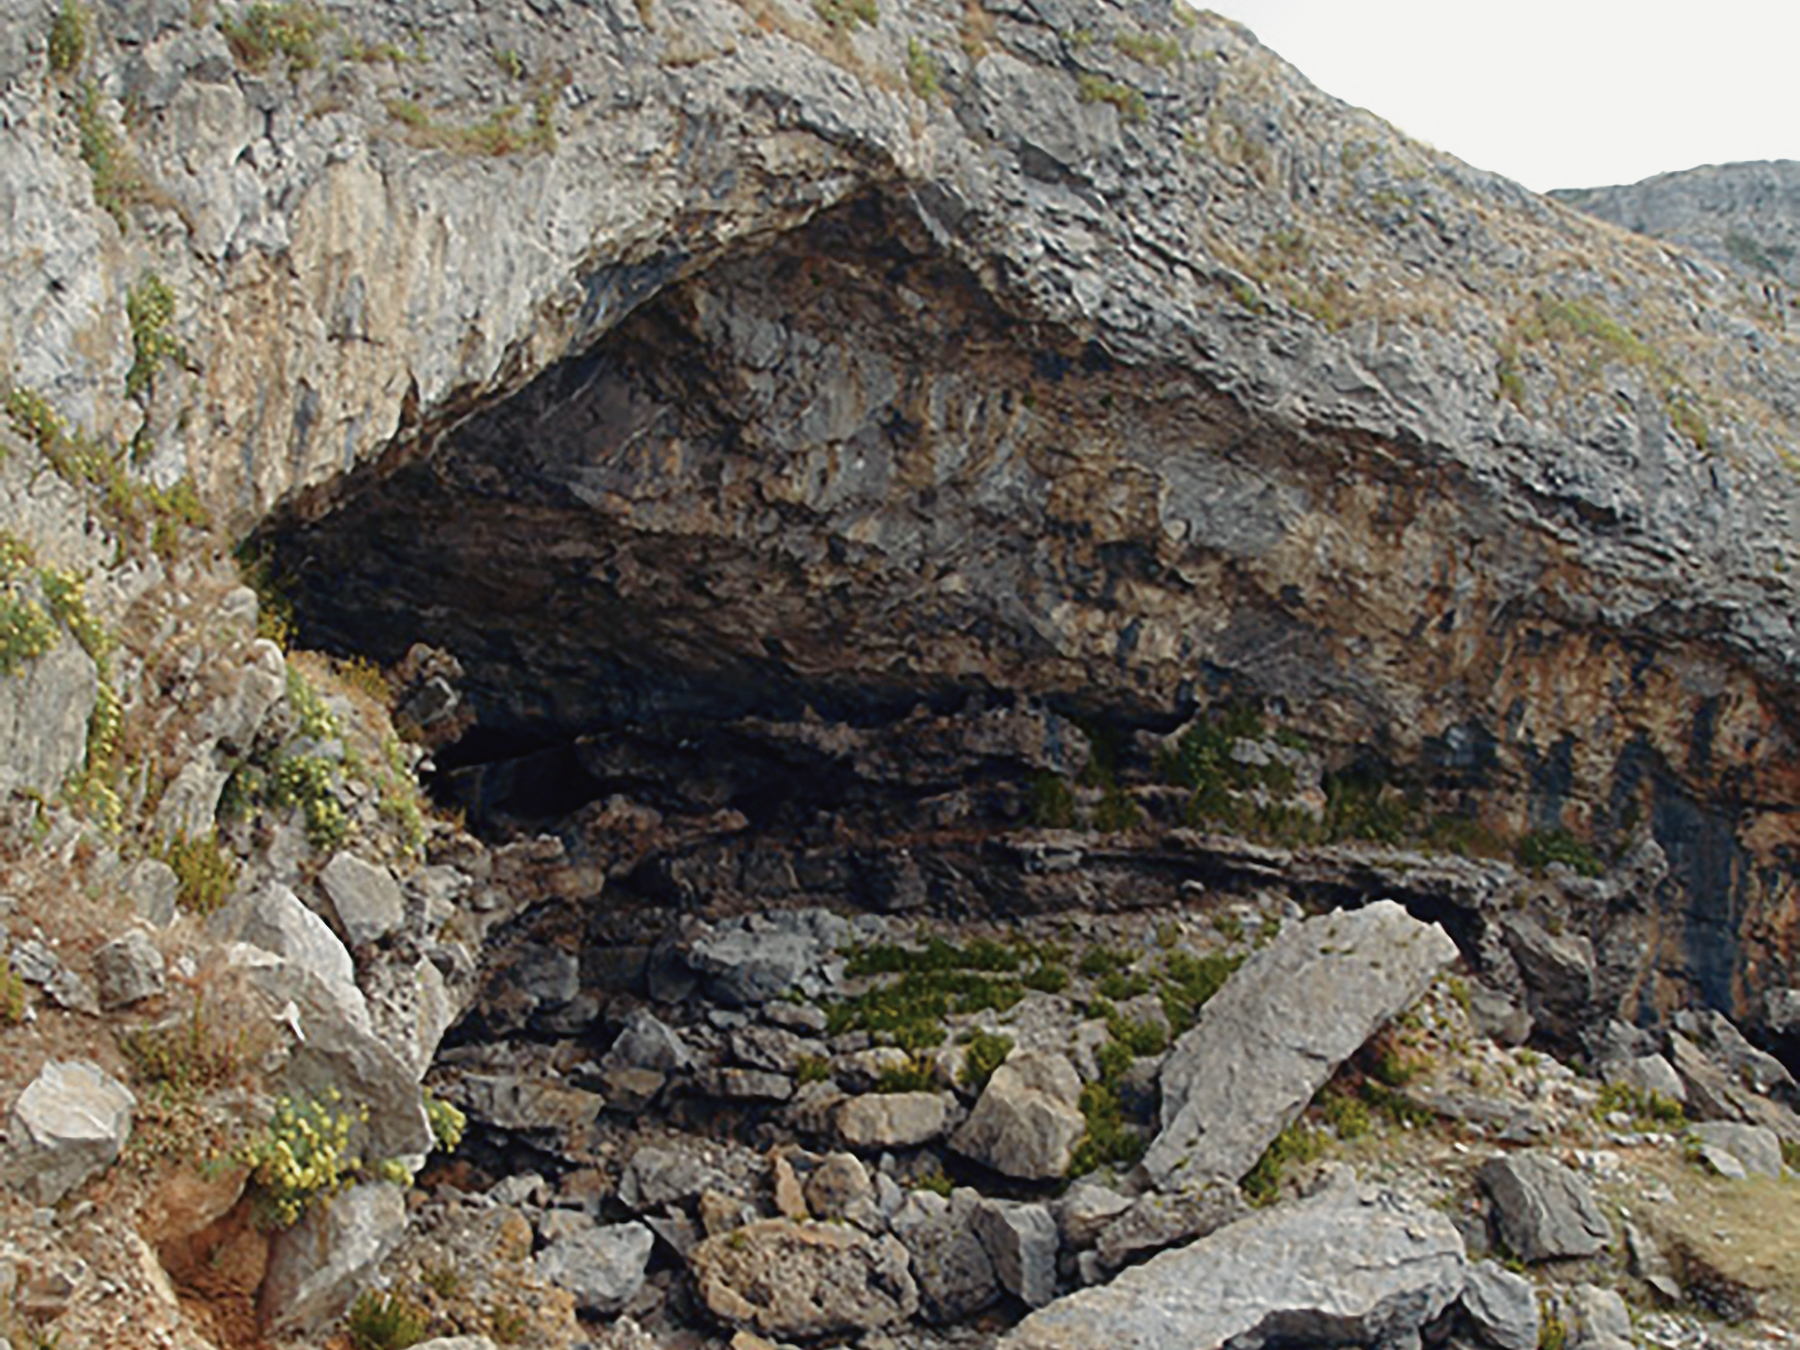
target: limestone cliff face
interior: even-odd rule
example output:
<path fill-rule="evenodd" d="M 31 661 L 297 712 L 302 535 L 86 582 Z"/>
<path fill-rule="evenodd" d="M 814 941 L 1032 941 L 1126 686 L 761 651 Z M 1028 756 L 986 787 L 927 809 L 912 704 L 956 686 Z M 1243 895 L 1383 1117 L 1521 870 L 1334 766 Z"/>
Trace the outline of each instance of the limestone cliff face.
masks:
<path fill-rule="evenodd" d="M 149 476 L 192 475 L 242 532 L 260 527 L 291 572 L 313 634 L 391 660 L 420 638 L 456 651 L 487 725 L 549 741 L 662 718 L 880 721 L 920 701 L 1001 695 L 1162 729 L 1231 694 L 1261 700 L 1340 763 L 1381 763 L 1442 809 L 1511 833 L 1562 825 L 1609 845 L 1648 825 L 1672 864 L 1656 913 L 1632 929 L 1645 1004 L 1687 988 L 1738 1011 L 1796 975 L 1793 872 L 1796 474 L 1800 366 L 1793 340 L 1717 271 L 1424 148 L 1314 89 L 1236 24 L 1169 4 L 1063 0 L 889 6 L 874 21 L 787 0 L 330 6 L 313 55 L 232 42 L 183 3 L 96 5 L 88 53 L 66 72 L 47 60 L 51 7 L 15 5 L 0 47 L 6 248 L 0 344 L 12 376 L 91 428 L 139 441 Z M 123 397 L 136 349 L 125 299 L 150 271 L 172 287 L 181 356 Z M 98 206 L 79 142 L 97 118 L 115 134 L 117 221 Z"/>
<path fill-rule="evenodd" d="M 1660 175 L 1629 185 L 1559 190 L 1550 194 L 1556 199 L 1633 231 L 1679 244 L 1760 285 L 1779 282 L 1790 288 L 1800 283 L 1800 162 L 1786 160 L 1706 166 Z"/>

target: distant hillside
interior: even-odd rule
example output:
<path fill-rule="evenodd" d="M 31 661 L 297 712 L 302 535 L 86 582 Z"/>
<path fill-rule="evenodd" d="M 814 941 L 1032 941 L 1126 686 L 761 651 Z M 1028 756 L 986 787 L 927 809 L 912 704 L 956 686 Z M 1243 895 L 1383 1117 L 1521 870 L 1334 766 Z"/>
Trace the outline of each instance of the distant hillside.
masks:
<path fill-rule="evenodd" d="M 1640 233 L 1675 242 L 1740 273 L 1766 280 L 1778 278 L 1790 286 L 1800 286 L 1800 161 L 1782 160 L 1707 166 L 1659 175 L 1630 185 L 1556 191 L 1548 194 L 1557 200 Z"/>

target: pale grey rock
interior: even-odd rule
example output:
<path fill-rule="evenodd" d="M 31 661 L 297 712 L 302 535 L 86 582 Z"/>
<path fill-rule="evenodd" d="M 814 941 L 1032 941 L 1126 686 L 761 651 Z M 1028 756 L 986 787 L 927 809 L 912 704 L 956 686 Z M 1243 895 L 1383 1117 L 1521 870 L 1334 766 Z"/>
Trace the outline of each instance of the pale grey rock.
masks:
<path fill-rule="evenodd" d="M 1768 991 L 1765 1001 L 1767 1023 L 1770 1031 L 1777 1035 L 1793 1035 L 1800 1031 L 1800 989 L 1785 987 Z"/>
<path fill-rule="evenodd" d="M 316 980 L 326 1000 L 350 1024 L 365 1029 L 371 1026 L 366 1000 L 356 981 L 356 966 L 338 936 L 288 888 L 274 882 L 226 907 L 215 926 L 215 931 L 279 956 L 302 974 Z"/>
<path fill-rule="evenodd" d="M 346 1019 L 334 1001 L 321 1001 L 317 981 L 292 979 L 292 967 L 280 966 L 269 972 L 253 971 L 255 981 L 277 999 L 295 1002 L 302 1039 L 291 1047 L 277 1079 L 292 1097 L 320 1096 L 334 1089 L 368 1113 L 352 1130 L 352 1146 L 358 1155 L 378 1159 L 427 1155 L 435 1145 L 415 1073 L 395 1050 L 364 1027 Z"/>
<path fill-rule="evenodd" d="M 1597 1013 L 1594 1004 L 1596 967 L 1593 943 L 1582 934 L 1553 933 L 1527 914 L 1515 913 L 1503 917 L 1500 930 L 1525 982 L 1535 1023 L 1559 1035 L 1572 1036 Z"/>
<path fill-rule="evenodd" d="M 167 927 L 174 919 L 179 892 L 179 880 L 173 869 L 160 859 L 145 858 L 133 865 L 126 877 L 124 888 L 136 915 L 157 928 Z"/>
<path fill-rule="evenodd" d="M 689 1263 L 700 1296 L 713 1315 L 728 1323 L 774 1337 L 811 1337 L 889 1326 L 909 1319 L 918 1310 L 918 1291 L 909 1269 L 907 1248 L 893 1235 L 872 1236 L 846 1225 L 764 1220 L 707 1239 L 692 1251 Z"/>
<path fill-rule="evenodd" d="M 548 1283 L 572 1293 L 580 1310 L 612 1316 L 625 1307 L 642 1287 L 655 1238 L 649 1228 L 637 1222 L 599 1226 L 588 1220 L 585 1226 L 558 1237 L 533 1258 L 538 1275 Z"/>
<path fill-rule="evenodd" d="M 225 690 L 206 710 L 199 723 L 200 733 L 231 751 L 241 753 L 249 751 L 268 714 L 285 695 L 287 686 L 287 664 L 280 647 L 269 639 L 255 639 L 249 644 L 244 661 Z M 226 597 L 221 605 L 222 619 L 253 630 L 256 619 L 256 593 L 243 586 Z"/>
<path fill-rule="evenodd" d="M 279 1335 L 308 1336 L 321 1330 L 345 1312 L 381 1262 L 398 1243 L 406 1227 L 405 1195 L 399 1187 L 384 1183 L 362 1183 L 333 1196 L 330 1202 L 310 1205 L 295 1226 L 277 1235 L 271 1242 L 267 1273 L 258 1294 L 258 1319 L 265 1329 Z"/>
<path fill-rule="evenodd" d="M 1041 1052 L 1017 1053 L 996 1069 L 966 1122 L 951 1138 L 951 1148 L 1007 1176 L 1023 1179 L 1047 1179 L 1063 1175 L 1087 1125 L 1078 1107 L 1081 1085 L 1073 1066 L 1061 1055 Z"/>
<path fill-rule="evenodd" d="M 1461 1299 L 1462 1309 L 1480 1341 L 1494 1350 L 1536 1350 L 1539 1344 L 1540 1310 L 1535 1288 L 1530 1281 L 1491 1261 L 1472 1262 L 1467 1268 Z"/>
<path fill-rule="evenodd" d="M 1141 1255 L 1202 1237 L 1241 1219 L 1250 1211 L 1236 1185 L 1213 1180 L 1191 1190 L 1172 1193 L 1154 1193 L 1139 1197 L 1100 1232 L 1094 1249 L 1099 1260 L 1107 1269 L 1116 1269 Z"/>
<path fill-rule="evenodd" d="M 836 1111 L 837 1134 L 846 1147 L 869 1150 L 914 1147 L 941 1137 L 947 1130 L 950 1118 L 950 1100 L 945 1093 L 916 1091 L 903 1093 L 873 1093 L 849 1098 Z"/>
<path fill-rule="evenodd" d="M 600 1061 L 604 1070 L 625 1067 L 654 1070 L 665 1074 L 691 1068 L 694 1058 L 680 1033 L 663 1022 L 647 1009 L 640 1008 L 632 1011 L 614 1042 Z"/>
<path fill-rule="evenodd" d="M 1360 910 L 1327 914 L 1287 928 L 1236 972 L 1202 1010 L 1198 1024 L 1178 1040 L 1162 1070 L 1161 1130 L 1144 1156 L 1144 1170 L 1162 1190 L 1188 1189 L 1211 1179 L 1238 1180 L 1253 1166 L 1271 1140 L 1299 1114 L 1340 1064 L 1385 1023 L 1416 1000 L 1457 953 L 1454 944 L 1438 925 L 1421 923 L 1392 901 L 1379 901 Z"/>
<path fill-rule="evenodd" d="M 1498 1232 L 1508 1251 L 1529 1264 L 1562 1257 L 1593 1256 L 1606 1249 L 1613 1240 L 1613 1230 L 1586 1183 L 1578 1175 L 1546 1152 L 1524 1151 L 1495 1156 L 1481 1166 L 1477 1177 L 1492 1199 Z"/>
<path fill-rule="evenodd" d="M 1132 1199 L 1096 1182 L 1084 1180 L 1076 1182 L 1062 1197 L 1053 1202 L 1052 1209 L 1063 1245 L 1071 1250 L 1090 1249 L 1107 1226 L 1133 1206 Z"/>
<path fill-rule="evenodd" d="M 348 946 L 360 948 L 372 944 L 396 931 L 405 919 L 405 901 L 399 885 L 387 867 L 369 862 L 348 851 L 340 851 L 332 857 L 320 874 L 319 882 L 329 901 Z"/>
<path fill-rule="evenodd" d="M 1334 1188 L 1307 1201 L 1270 1208 L 1122 1273 L 1110 1283 L 1066 1296 L 1031 1314 L 998 1342 L 1002 1350 L 1090 1350 L 1097 1346 L 1128 1346 L 1135 1350 L 1210 1350 L 1278 1341 L 1303 1344 L 1404 1344 L 1449 1307 L 1465 1288 L 1463 1241 L 1446 1216 L 1388 1195 Z"/>
<path fill-rule="evenodd" d="M 1675 1275 L 1672 1264 L 1651 1235 L 1645 1230 L 1627 1220 L 1623 1225 L 1630 1273 L 1640 1279 L 1667 1305 L 1676 1306 L 1684 1301 L 1684 1293 Z"/>
<path fill-rule="evenodd" d="M 938 1324 L 960 1321 L 999 1299 L 1001 1289 L 991 1256 L 973 1227 L 975 1213 L 986 1200 L 970 1188 L 957 1188 L 948 1199 L 925 1190 L 911 1192 L 891 1218 L 891 1228 L 910 1254 L 910 1268 L 918 1286 L 921 1317 Z"/>
<path fill-rule="evenodd" d="M 1684 1009 L 1675 1015 L 1675 1028 L 1697 1039 L 1710 1058 L 1752 1092 L 1789 1105 L 1800 1103 L 1800 1088 L 1781 1060 L 1750 1043 L 1725 1015 L 1713 1009 L 1696 1010 Z"/>
<path fill-rule="evenodd" d="M 1636 1350 L 1638 1341 L 1634 1333 L 1628 1308 L 1618 1291 L 1584 1283 L 1556 1295 L 1568 1333 L 1566 1344 L 1570 1350 Z"/>
<path fill-rule="evenodd" d="M 1045 1205 L 984 1198 L 974 1211 L 971 1224 L 988 1253 L 1001 1286 L 1034 1309 L 1048 1304 L 1055 1296 L 1059 1236 L 1055 1220 Z"/>
<path fill-rule="evenodd" d="M 1689 1126 L 1689 1134 L 1705 1146 L 1735 1160 L 1744 1173 L 1779 1178 L 1784 1172 L 1780 1138 L 1771 1130 L 1761 1126 L 1725 1121 L 1701 1121 Z"/>
<path fill-rule="evenodd" d="M 1602 1066 L 1602 1077 L 1607 1083 L 1621 1085 L 1645 1093 L 1654 1093 L 1672 1102 L 1686 1104 L 1687 1090 L 1680 1077 L 1666 1058 L 1658 1053 L 1609 1061 Z"/>
<path fill-rule="evenodd" d="M 165 986 L 165 964 L 162 954 L 148 936 L 140 930 L 134 929 L 96 949 L 93 954 L 93 968 L 101 1007 L 108 1010 L 124 1007 L 161 993 Z"/>
<path fill-rule="evenodd" d="M 116 1161 L 130 1133 L 136 1099 L 129 1089 L 91 1061 L 50 1060 L 22 1092 L 12 1108 L 9 1130 L 7 1171 L 21 1191 L 39 1204 L 52 1205 Z"/>
<path fill-rule="evenodd" d="M 98 684 L 94 662 L 66 633 L 59 633 L 57 641 L 45 653 L 0 676 L 0 794 L 29 791 L 50 799 L 59 791 L 65 779 L 84 763 L 88 722 L 95 706 Z M 33 585 L 19 602 L 35 604 L 47 615 L 47 604 Z"/>

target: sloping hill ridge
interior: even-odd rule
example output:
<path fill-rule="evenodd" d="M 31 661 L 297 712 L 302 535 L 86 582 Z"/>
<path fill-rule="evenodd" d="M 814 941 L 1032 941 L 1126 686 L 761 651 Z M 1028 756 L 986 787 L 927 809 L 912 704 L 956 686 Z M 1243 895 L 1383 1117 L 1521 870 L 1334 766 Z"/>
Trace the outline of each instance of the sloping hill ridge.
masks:
<path fill-rule="evenodd" d="M 1782 160 L 1705 166 L 1661 174 L 1631 185 L 1557 190 L 1550 197 L 1631 230 L 1680 245 L 1758 283 L 1779 282 L 1789 288 L 1800 285 L 1800 161 Z"/>

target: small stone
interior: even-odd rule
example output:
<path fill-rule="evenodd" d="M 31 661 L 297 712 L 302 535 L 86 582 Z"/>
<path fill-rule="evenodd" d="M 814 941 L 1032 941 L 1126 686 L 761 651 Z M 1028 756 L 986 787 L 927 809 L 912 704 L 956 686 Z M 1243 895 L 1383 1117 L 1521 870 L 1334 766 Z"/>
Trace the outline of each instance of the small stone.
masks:
<path fill-rule="evenodd" d="M 135 864 L 128 873 L 124 885 L 125 892 L 131 901 L 136 915 L 155 927 L 167 927 L 174 919 L 180 885 L 178 877 L 172 868 L 160 859 L 146 858 Z"/>
<path fill-rule="evenodd" d="M 876 1093 L 850 1098 L 838 1108 L 836 1119 L 837 1132 L 845 1146 L 858 1149 L 884 1149 L 914 1147 L 938 1138 L 945 1133 L 949 1118 L 949 1101 L 945 1094 L 934 1092 L 906 1092 L 902 1093 Z"/>
<path fill-rule="evenodd" d="M 164 959 L 154 943 L 140 930 L 133 929 L 119 938 L 96 949 L 93 955 L 94 971 L 102 1008 L 111 1009 L 126 1006 L 163 992 L 165 985 Z"/>
<path fill-rule="evenodd" d="M 1612 1243 L 1613 1229 L 1585 1183 L 1572 1171 L 1545 1152 L 1525 1151 L 1493 1157 L 1479 1171 L 1478 1178 L 1493 1199 L 1500 1235 L 1510 1251 L 1525 1262 L 1596 1255 Z"/>
<path fill-rule="evenodd" d="M 135 1098 L 131 1091 L 91 1061 L 52 1061 L 47 1063 L 14 1104 L 9 1139 L 11 1157 L 8 1169 L 24 1193 L 40 1204 L 52 1205 L 117 1159 L 130 1132 Z"/>
<path fill-rule="evenodd" d="M 879 1226 L 874 1187 L 863 1163 L 851 1153 L 835 1153 L 827 1156 L 805 1181 L 805 1202 L 814 1216 L 826 1220 L 844 1220 L 872 1230 Z"/>
<path fill-rule="evenodd" d="M 989 1255 L 1001 1285 L 1032 1308 L 1043 1307 L 1055 1297 L 1056 1261 L 1059 1244 L 1056 1223 L 1044 1205 L 984 1199 L 974 1212 L 973 1227 Z"/>
<path fill-rule="evenodd" d="M 1066 1057 L 1046 1052 L 1017 1053 L 995 1070 L 968 1120 L 950 1141 L 953 1149 L 1009 1177 L 1046 1180 L 1064 1175 L 1076 1145 L 1086 1131 L 1086 1122 L 1077 1105 L 1082 1084 Z"/>
<path fill-rule="evenodd" d="M 1490 1261 L 1476 1261 L 1468 1267 L 1461 1303 L 1465 1314 L 1483 1343 L 1497 1350 L 1535 1350 L 1539 1343 L 1540 1313 L 1535 1289 L 1530 1281 Z"/>

